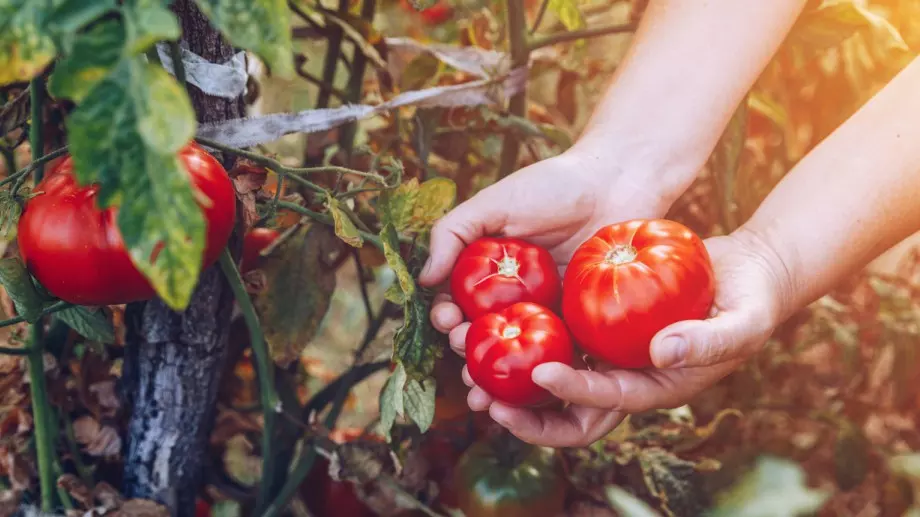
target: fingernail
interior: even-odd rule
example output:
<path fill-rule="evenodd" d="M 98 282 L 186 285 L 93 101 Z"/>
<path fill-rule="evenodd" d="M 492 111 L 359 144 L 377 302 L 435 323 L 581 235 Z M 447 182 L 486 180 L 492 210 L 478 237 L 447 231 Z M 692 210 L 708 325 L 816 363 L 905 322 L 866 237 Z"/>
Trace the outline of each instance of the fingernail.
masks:
<path fill-rule="evenodd" d="M 658 362 L 658 368 L 676 367 L 680 365 L 686 358 L 688 351 L 688 344 L 683 338 L 676 336 L 670 336 L 663 339 L 659 348 L 663 350 L 658 354 L 660 358 Z"/>

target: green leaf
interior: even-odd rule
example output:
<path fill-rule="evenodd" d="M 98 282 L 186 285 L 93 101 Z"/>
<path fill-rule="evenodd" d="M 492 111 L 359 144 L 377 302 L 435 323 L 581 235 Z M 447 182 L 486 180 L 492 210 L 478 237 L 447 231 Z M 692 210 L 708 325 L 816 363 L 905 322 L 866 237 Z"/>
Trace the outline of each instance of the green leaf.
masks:
<path fill-rule="evenodd" d="M 37 321 L 41 314 L 43 307 L 43 299 L 36 289 L 27 270 L 21 261 L 17 258 L 9 257 L 0 260 L 0 282 L 6 290 L 15 307 L 17 313 L 30 323 Z"/>
<path fill-rule="evenodd" d="M 549 0 L 548 8 L 554 13 L 568 30 L 580 29 L 586 25 L 585 19 L 578 5 L 577 0 Z"/>
<path fill-rule="evenodd" d="M 608 501 L 616 512 L 618 516 L 625 517 L 660 517 L 660 514 L 648 506 L 645 502 L 623 489 L 615 485 L 611 485 L 606 488 L 606 496 Z"/>
<path fill-rule="evenodd" d="M 394 283 L 387 288 L 384 294 L 385 299 L 397 305 L 402 305 L 406 303 L 406 297 L 402 290 L 401 285 L 397 282 L 398 283 Z"/>
<path fill-rule="evenodd" d="M 127 46 L 130 53 L 140 53 L 154 45 L 157 41 L 166 40 L 177 40 L 181 35 L 181 29 L 174 13 L 167 8 L 168 3 L 160 0 L 134 0 L 126 3 L 123 9 L 125 24 L 128 37 L 128 42 Z"/>
<path fill-rule="evenodd" d="M 388 224 L 392 225 L 395 231 L 400 231 L 407 228 L 412 217 L 415 204 L 419 194 L 420 187 L 417 178 L 413 178 L 401 184 L 396 188 L 383 191 L 379 199 L 379 206 L 381 221 L 384 225 Z"/>
<path fill-rule="evenodd" d="M 821 51 L 838 45 L 858 32 L 870 31 L 880 38 L 887 47 L 905 50 L 910 49 L 896 28 L 884 18 L 850 0 L 827 1 L 816 9 L 805 13 L 800 17 L 789 34 L 789 40 L 805 46 L 814 51 Z"/>
<path fill-rule="evenodd" d="M 435 80 L 442 67 L 442 62 L 435 56 L 429 53 L 422 53 L 409 62 L 404 69 L 400 72 L 399 85 L 400 91 L 406 92 L 421 89 L 431 82 Z"/>
<path fill-rule="evenodd" d="M 242 517 L 242 508 L 239 502 L 232 500 L 223 500 L 215 502 L 211 509 L 210 515 L 213 517 Z"/>
<path fill-rule="evenodd" d="M 291 32 L 289 22 L 291 17 L 285 0 L 196 0 L 197 4 L 214 25 L 235 45 L 252 51 L 268 65 L 274 75 L 284 79 L 293 77 L 293 58 Z"/>
<path fill-rule="evenodd" d="M 432 378 L 427 378 L 420 382 L 415 379 L 409 379 L 406 385 L 404 401 L 406 413 L 416 424 L 422 433 L 425 433 L 430 427 L 433 422 L 435 411 L 436 380 Z"/>
<path fill-rule="evenodd" d="M 56 316 L 66 323 L 75 331 L 87 339 L 104 343 L 112 343 L 115 339 L 114 328 L 102 310 L 81 306 L 76 306 L 57 312 Z"/>
<path fill-rule="evenodd" d="M 188 176 L 176 154 L 194 136 L 195 118 L 187 94 L 162 68 L 143 63 L 139 58 L 124 60 L 90 91 L 66 122 L 77 180 L 82 184 L 96 183 L 100 185 L 97 201 L 102 208 L 117 205 L 119 200 L 131 200 L 119 207 L 117 223 L 133 263 L 148 278 L 158 294 L 168 306 L 178 311 L 185 308 L 196 285 L 200 271 L 205 239 L 204 217 L 193 193 Z"/>
<path fill-rule="evenodd" d="M 331 298 L 336 286 L 336 276 L 326 268 L 324 258 L 328 252 L 340 245 L 328 227 L 317 223 L 297 230 L 270 255 L 264 258 L 261 269 L 264 275 L 264 286 L 255 296 L 254 303 L 260 318 L 264 335 L 274 361 L 284 368 L 299 359 L 304 349 L 315 335 L 330 306 Z"/>
<path fill-rule="evenodd" d="M 399 243 L 397 233 L 391 224 L 385 224 L 380 234 L 383 245 L 385 258 L 388 264 L 396 275 L 399 286 L 406 299 L 410 298 L 415 294 L 416 288 L 415 282 L 411 275 L 405 262 L 399 252 Z"/>
<path fill-rule="evenodd" d="M 8 238 L 13 228 L 16 228 L 21 212 L 21 205 L 17 201 L 9 189 L 0 190 L 0 235 Z"/>
<path fill-rule="evenodd" d="M 95 0 L 91 1 L 81 0 L 60 0 L 52 3 L 56 4 L 49 15 L 45 20 L 45 26 L 59 36 L 65 36 L 75 33 L 86 25 L 116 8 L 116 0 Z"/>
<path fill-rule="evenodd" d="M 1 0 L 0 5 L 0 86 L 15 82 L 30 80 L 47 66 L 56 57 L 56 48 L 51 36 L 44 26 L 44 18 L 48 13 L 44 10 L 48 3 L 31 0 Z"/>
<path fill-rule="evenodd" d="M 808 488 L 805 483 L 804 470 L 797 464 L 788 460 L 767 456 L 759 459 L 754 469 L 722 495 L 717 505 L 707 514 L 711 517 L 795 517 L 813 514 L 821 507 L 830 495 L 827 491 Z"/>
<path fill-rule="evenodd" d="M 402 364 L 397 364 L 396 368 L 386 382 L 381 392 L 380 399 L 380 430 L 389 442 L 390 438 L 390 431 L 396 420 L 397 416 L 404 416 L 404 388 L 407 381 L 407 377 L 405 369 Z"/>
<path fill-rule="evenodd" d="M 438 177 L 426 181 L 420 185 L 415 177 L 390 191 L 385 191 L 380 200 L 383 221 L 392 223 L 395 232 L 426 233 L 437 220 L 445 214 L 454 205 L 456 198 L 456 184 L 448 178 Z"/>
<path fill-rule="evenodd" d="M 328 197 L 326 202 L 326 206 L 333 218 L 335 234 L 344 242 L 354 247 L 359 248 L 363 246 L 363 239 L 358 229 L 348 215 L 342 208 L 340 203 L 336 198 Z"/>
<path fill-rule="evenodd" d="M 68 55 L 58 62 L 50 79 L 48 87 L 51 94 L 59 98 L 67 98 L 80 103 L 98 83 L 109 75 L 122 58 L 126 38 L 124 26 L 116 21 L 106 21 L 77 36 Z"/>

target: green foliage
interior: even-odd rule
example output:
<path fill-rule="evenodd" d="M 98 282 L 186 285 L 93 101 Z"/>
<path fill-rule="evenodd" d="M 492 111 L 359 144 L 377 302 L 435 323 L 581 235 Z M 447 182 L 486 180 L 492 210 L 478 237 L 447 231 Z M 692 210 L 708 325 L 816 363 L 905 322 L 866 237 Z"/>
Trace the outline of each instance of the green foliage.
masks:
<path fill-rule="evenodd" d="M 109 343 L 115 341 L 115 333 L 112 324 L 101 309 L 77 306 L 57 312 L 56 316 L 67 324 L 75 331 L 87 339 L 104 343 Z"/>
<path fill-rule="evenodd" d="M 549 0 L 548 8 L 554 13 L 568 30 L 573 30 L 583 28 L 586 24 L 585 18 L 578 5 L 578 0 Z"/>
<path fill-rule="evenodd" d="M 708 513 L 709 517 L 793 517 L 809 515 L 818 510 L 830 495 L 827 491 L 807 488 L 802 467 L 791 461 L 767 456 L 759 459 L 754 469 L 722 495 L 717 505 Z"/>
<path fill-rule="evenodd" d="M 326 207 L 333 218 L 335 234 L 345 242 L 351 246 L 358 248 L 363 247 L 363 239 L 355 224 L 343 209 L 340 202 L 333 197 L 328 197 L 326 201 Z"/>
<path fill-rule="evenodd" d="M 36 9 L 31 0 L 1 0 L 0 5 L 0 86 L 17 81 L 26 81 L 35 76 L 54 59 L 56 52 L 54 43 L 50 35 L 45 31 L 44 18 L 48 13 L 40 9 Z"/>
<path fill-rule="evenodd" d="M 22 262 L 18 258 L 10 257 L 8 258 L 0 259 L 0 281 L 15 306 L 17 313 L 30 323 L 36 321 L 41 314 L 44 300 L 33 285 L 31 277 Z"/>

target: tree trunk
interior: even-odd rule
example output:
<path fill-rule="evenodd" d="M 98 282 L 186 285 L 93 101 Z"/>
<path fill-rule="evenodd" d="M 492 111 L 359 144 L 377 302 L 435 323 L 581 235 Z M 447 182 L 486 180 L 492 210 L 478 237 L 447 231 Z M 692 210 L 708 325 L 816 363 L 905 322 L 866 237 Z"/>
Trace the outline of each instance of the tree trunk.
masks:
<path fill-rule="evenodd" d="M 124 493 L 127 497 L 154 499 L 169 506 L 173 514 L 182 517 L 194 515 L 196 497 L 202 482 L 209 435 L 214 421 L 217 392 L 226 359 L 233 295 L 219 266 L 215 264 L 204 271 L 187 309 L 182 312 L 171 311 L 160 299 L 130 304 L 126 310 L 126 353 L 123 372 L 123 390 L 130 419 L 126 441 Z M 183 28 L 183 46 L 212 62 L 225 62 L 236 52 L 208 22 L 191 0 L 177 0 L 173 6 Z M 207 95 L 190 84 L 188 90 L 200 122 L 218 121 L 244 116 L 243 98 L 231 100 Z M 240 238 L 236 235 L 230 240 L 233 248 L 239 248 Z M 227 166 L 233 157 L 224 157 Z"/>

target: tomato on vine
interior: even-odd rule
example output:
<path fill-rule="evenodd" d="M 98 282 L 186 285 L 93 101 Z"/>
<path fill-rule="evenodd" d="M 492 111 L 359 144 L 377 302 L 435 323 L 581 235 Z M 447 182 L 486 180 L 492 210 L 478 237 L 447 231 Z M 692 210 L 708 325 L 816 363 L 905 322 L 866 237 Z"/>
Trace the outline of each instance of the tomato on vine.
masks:
<path fill-rule="evenodd" d="M 240 269 L 242 274 L 257 268 L 262 260 L 260 253 L 271 244 L 280 236 L 280 232 L 269 228 L 260 227 L 254 228 L 247 232 L 244 238 L 243 251 Z"/>
<path fill-rule="evenodd" d="M 456 304 L 460 307 L 467 319 L 473 320 L 487 313 L 499 311 L 517 302 L 533 302 L 553 310 L 557 309 L 562 290 L 562 284 L 556 264 L 548 251 L 541 247 L 516 238 L 483 237 L 474 241 L 460 253 L 451 273 L 450 282 L 451 294 Z"/>
<path fill-rule="evenodd" d="M 531 377 L 534 367 L 549 362 L 572 363 L 574 356 L 574 348 L 565 323 L 551 311 L 534 303 L 522 302 L 513 305 L 499 312 L 487 314 L 473 321 L 468 331 L 466 339 L 466 358 L 469 375 L 478 386 L 495 398 L 509 405 L 522 407 L 542 405 L 554 399 L 549 392 L 532 381 Z"/>
<path fill-rule="evenodd" d="M 649 347 L 654 335 L 667 326 L 679 321 L 706 318 L 714 301 L 714 275 L 708 253 L 700 237 L 682 224 L 668 220 L 652 220 L 633 220 L 610 225 L 599 230 L 576 250 L 566 270 L 563 291 L 563 316 L 577 343 L 590 355 L 621 368 L 642 368 L 652 366 Z"/>
<path fill-rule="evenodd" d="M 307 507 L 317 517 L 327 517 L 342 515 L 353 517 L 376 517 L 376 513 L 359 498 L 352 483 L 346 480 L 336 481 L 329 474 L 329 461 L 323 457 L 317 457 L 316 461 L 304 483 L 301 492 Z M 377 436 L 366 436 L 361 428 L 339 428 L 332 431 L 329 436 L 333 441 L 339 444 L 350 442 L 360 438 L 383 439 Z"/>
<path fill-rule="evenodd" d="M 155 289 L 132 262 L 116 223 L 118 208 L 112 207 L 101 211 L 96 203 L 97 185 L 79 186 L 74 175 L 72 158 L 68 156 L 33 189 L 36 195 L 27 202 L 18 223 L 18 241 L 20 253 L 29 271 L 52 294 L 62 300 L 76 304 L 95 306 L 119 304 L 153 298 Z M 188 174 L 192 186 L 206 202 L 202 208 L 206 223 L 206 245 L 203 254 L 203 268 L 214 264 L 228 241 L 235 223 L 236 210 L 235 190 L 225 168 L 202 148 L 193 142 L 181 149 L 177 155 Z"/>
<path fill-rule="evenodd" d="M 525 443 L 509 435 L 500 435 L 500 437 L 475 443 L 462 455 L 456 467 L 453 480 L 457 506 L 467 517 L 555 517 L 564 511 L 567 488 L 566 482 L 561 473 L 555 451 L 550 448 L 536 446 Z"/>

